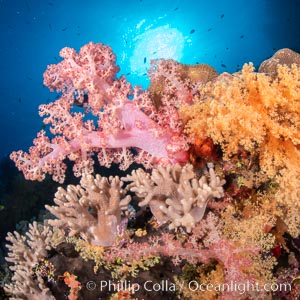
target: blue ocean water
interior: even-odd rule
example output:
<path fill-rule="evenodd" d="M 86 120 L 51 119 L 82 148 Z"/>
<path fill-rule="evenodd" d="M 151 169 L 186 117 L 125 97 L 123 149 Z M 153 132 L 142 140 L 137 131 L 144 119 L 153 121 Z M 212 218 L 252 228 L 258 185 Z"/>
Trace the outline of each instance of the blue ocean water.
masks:
<path fill-rule="evenodd" d="M 27 150 L 36 134 L 42 127 L 42 120 L 38 114 L 38 105 L 54 100 L 56 95 L 43 86 L 43 79 L 42 75 L 48 64 L 57 63 L 60 59 L 58 55 L 61 48 L 68 46 L 78 50 L 83 45 L 91 41 L 109 44 L 118 58 L 117 62 L 121 69 L 120 74 L 127 74 L 127 79 L 133 84 L 140 84 L 146 89 L 148 82 L 146 73 L 152 58 L 173 58 L 184 63 L 208 63 L 221 72 L 235 72 L 246 62 L 252 61 L 256 67 L 265 59 L 271 56 L 276 50 L 287 47 L 300 52 L 299 18 L 300 0 L 254 0 L 250 1 L 232 0 L 204 0 L 191 1 L 147 0 L 111 1 L 89 0 L 83 1 L 51 0 L 47 1 L 29 0 L 0 0 L 1 27 L 0 62 L 1 79 L 0 97 L 1 101 L 0 118 L 0 158 L 14 150 Z"/>

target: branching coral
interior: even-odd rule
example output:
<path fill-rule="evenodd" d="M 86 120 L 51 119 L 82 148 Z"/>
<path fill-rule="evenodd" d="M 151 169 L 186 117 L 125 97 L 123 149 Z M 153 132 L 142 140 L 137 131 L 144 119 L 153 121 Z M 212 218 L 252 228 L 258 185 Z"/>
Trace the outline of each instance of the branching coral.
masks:
<path fill-rule="evenodd" d="M 223 195 L 223 186 L 225 181 L 220 179 L 214 172 L 213 165 L 209 164 L 208 172 L 209 180 L 203 175 L 199 180 L 193 170 L 192 165 L 188 164 L 183 167 L 178 165 L 163 167 L 159 167 L 155 170 L 153 170 L 151 176 L 141 169 L 136 171 L 122 180 L 131 182 L 127 187 L 141 199 L 139 203 L 140 206 L 149 205 L 152 213 L 160 224 L 170 222 L 169 226 L 170 230 L 181 226 L 185 227 L 188 232 L 203 218 L 208 201 L 214 198 L 221 198 Z"/>
<path fill-rule="evenodd" d="M 222 74 L 213 82 L 207 83 L 200 91 L 200 96 L 193 105 L 182 107 L 181 114 L 186 122 L 186 132 L 194 137 L 211 137 L 216 144 L 221 144 L 225 159 L 236 153 L 241 146 L 251 153 L 258 153 L 259 157 L 261 170 L 271 178 L 276 178 L 280 184 L 282 197 L 284 190 L 293 191 L 286 201 L 294 202 L 299 199 L 300 173 L 299 163 L 300 159 L 299 145 L 300 141 L 300 70 L 295 64 L 290 67 L 278 65 L 276 80 L 272 80 L 268 75 L 254 72 L 253 64 L 245 64 L 241 72 L 232 75 Z"/>
<path fill-rule="evenodd" d="M 123 182 L 117 177 L 106 178 L 99 175 L 94 176 L 85 174 L 82 178 L 79 186 L 69 185 L 66 190 L 60 187 L 55 195 L 54 201 L 58 206 L 46 206 L 47 209 L 59 219 L 49 220 L 49 223 L 54 226 L 63 227 L 67 226 L 70 230 L 69 236 L 72 236 L 78 233 L 93 245 L 108 246 L 114 242 L 118 233 L 118 227 L 121 222 L 121 214 L 122 210 L 126 210 L 127 206 L 131 199 L 130 196 L 125 196 L 125 192 L 122 188 Z"/>
<path fill-rule="evenodd" d="M 9 233 L 6 239 L 11 243 L 7 245 L 9 252 L 6 260 L 11 263 L 10 270 L 13 271 L 12 283 L 6 285 L 5 290 L 7 294 L 12 295 L 12 299 L 52 300 L 56 299 L 52 295 L 50 291 L 46 286 L 42 278 L 36 272 L 37 280 L 32 280 L 33 269 L 39 262 L 39 260 L 47 256 L 47 250 L 51 249 L 51 240 L 53 232 L 51 228 L 34 222 L 35 223 L 29 225 L 29 230 L 24 237 L 17 232 Z"/>
<path fill-rule="evenodd" d="M 163 111 L 157 111 L 148 92 L 127 82 L 124 76 L 117 78 L 118 68 L 115 64 L 116 58 L 110 47 L 99 43 L 95 44 L 91 42 L 83 46 L 77 54 L 74 49 L 66 47 L 60 51 L 60 56 L 64 59 L 56 65 L 49 65 L 44 74 L 44 83 L 51 91 L 55 90 L 61 94 L 60 98 L 53 102 L 39 106 L 40 116 L 44 117 L 44 123 L 51 133 L 48 138 L 46 130 L 41 130 L 33 141 L 34 145 L 30 148 L 28 154 L 21 150 L 13 152 L 10 157 L 24 174 L 26 179 L 43 181 L 45 174 L 51 174 L 54 180 L 63 183 L 65 176 L 66 165 L 64 159 L 69 159 L 74 162 L 73 172 L 75 176 L 81 176 L 84 172 L 92 173 L 94 161 L 92 157 L 94 153 L 98 153 L 98 161 L 102 166 L 110 167 L 112 162 L 119 163 L 121 169 L 125 170 L 134 162 L 140 163 L 148 168 L 156 164 L 183 163 L 187 161 L 187 153 L 188 147 L 186 139 L 182 132 L 182 128 L 177 109 L 173 103 L 168 103 Z M 82 112 L 74 111 L 74 104 L 82 107 Z"/>

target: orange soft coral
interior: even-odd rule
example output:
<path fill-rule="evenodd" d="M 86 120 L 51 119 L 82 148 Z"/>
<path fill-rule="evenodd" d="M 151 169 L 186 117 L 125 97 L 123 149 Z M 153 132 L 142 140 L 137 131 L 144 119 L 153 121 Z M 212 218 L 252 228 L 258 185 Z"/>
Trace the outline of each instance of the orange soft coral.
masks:
<path fill-rule="evenodd" d="M 222 75 L 214 82 L 208 83 L 202 90 L 200 99 L 196 99 L 195 105 L 183 107 L 181 113 L 186 122 L 186 132 L 192 136 L 201 137 L 208 136 L 212 138 L 214 142 L 221 145 L 227 157 L 237 152 L 239 146 L 243 146 L 248 151 L 260 150 L 261 167 L 271 176 L 275 175 L 279 169 L 285 166 L 287 157 L 290 163 L 300 161 L 300 154 L 296 146 L 300 143 L 300 71 L 295 64 L 291 69 L 283 66 L 278 67 L 278 78 L 273 81 L 265 74 L 254 73 L 253 64 L 246 64 L 240 73 L 234 74 L 224 80 Z"/>
<path fill-rule="evenodd" d="M 78 280 L 77 282 L 77 276 L 73 274 L 68 273 L 70 272 L 65 272 L 63 275 L 64 280 L 65 284 L 67 284 L 70 289 L 70 292 L 68 298 L 70 300 L 77 300 L 78 298 L 78 294 L 81 288 L 81 284 Z"/>
<path fill-rule="evenodd" d="M 299 197 L 300 157 L 299 145 L 300 141 L 300 69 L 295 63 L 290 67 L 278 65 L 277 76 L 274 80 L 266 74 L 254 72 L 254 68 L 251 63 L 245 65 L 241 71 L 232 75 L 225 73 L 221 74 L 216 80 L 209 82 L 201 88 L 199 98 L 190 106 L 186 106 L 181 109 L 181 115 L 186 124 L 186 133 L 195 138 L 211 137 L 215 144 L 221 145 L 225 159 L 236 153 L 241 146 L 252 154 L 258 153 L 261 170 L 271 178 L 277 178 L 280 183 L 283 197 L 285 187 L 289 186 L 288 190 L 291 194 L 291 186 L 294 194 L 289 196 L 290 201 L 294 201 Z"/>

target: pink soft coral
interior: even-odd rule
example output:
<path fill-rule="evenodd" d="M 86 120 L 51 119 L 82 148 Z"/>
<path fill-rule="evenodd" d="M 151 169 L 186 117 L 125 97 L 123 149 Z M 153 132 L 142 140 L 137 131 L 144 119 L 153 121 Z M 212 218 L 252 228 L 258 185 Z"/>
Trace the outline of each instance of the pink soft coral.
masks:
<path fill-rule="evenodd" d="M 51 125 L 50 131 L 55 136 L 51 139 L 47 137 L 45 131 L 40 131 L 28 153 L 21 151 L 13 152 L 10 157 L 24 174 L 26 179 L 35 180 L 43 180 L 46 173 L 51 174 L 56 181 L 63 182 L 66 166 L 63 161 L 67 158 L 75 162 L 74 167 L 74 172 L 78 177 L 83 173 L 90 173 L 93 169 L 92 155 L 97 151 L 100 164 L 109 167 L 112 162 L 120 163 L 120 168 L 125 169 L 133 162 L 143 163 L 148 168 L 154 163 L 167 164 L 165 163 L 187 162 L 187 143 L 185 138 L 182 134 L 177 108 L 173 107 L 172 114 L 165 115 L 157 111 L 151 100 L 149 93 L 137 87 L 132 88 L 123 76 L 117 80 L 116 75 L 119 69 L 115 64 L 116 58 L 109 47 L 99 43 L 95 44 L 91 42 L 81 48 L 79 53 L 70 48 L 63 48 L 59 54 L 64 60 L 57 64 L 48 66 L 44 74 L 44 84 L 51 89 L 61 93 L 61 97 L 55 102 L 40 106 L 40 116 L 46 116 L 43 123 Z M 72 110 L 74 105 L 83 106 L 86 114 Z M 84 121 L 87 116 L 93 117 L 88 120 Z"/>

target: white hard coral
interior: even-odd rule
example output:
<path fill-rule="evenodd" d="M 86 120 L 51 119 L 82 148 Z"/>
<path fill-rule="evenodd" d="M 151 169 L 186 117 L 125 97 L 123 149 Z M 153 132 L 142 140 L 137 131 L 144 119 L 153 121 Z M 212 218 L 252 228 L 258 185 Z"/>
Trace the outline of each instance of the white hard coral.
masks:
<path fill-rule="evenodd" d="M 159 224 L 170 222 L 169 229 L 174 229 L 181 226 L 185 227 L 187 232 L 191 232 L 192 228 L 203 218 L 208 201 L 214 198 L 219 198 L 223 197 L 223 186 L 226 180 L 222 180 L 215 174 L 212 163 L 208 165 L 209 180 L 204 175 L 199 179 L 193 169 L 193 165 L 189 164 L 182 167 L 178 164 L 174 165 L 169 165 L 165 167 L 160 166 L 152 171 L 151 175 L 140 169 L 135 171 L 122 180 L 127 181 L 131 183 L 126 187 L 137 195 L 140 201 L 139 206 L 149 205 L 151 211 Z"/>
<path fill-rule="evenodd" d="M 121 222 L 121 214 L 123 210 L 126 210 L 131 199 L 130 196 L 125 196 L 125 192 L 122 188 L 123 182 L 117 177 L 112 177 L 106 178 L 99 175 L 94 176 L 85 174 L 82 178 L 79 186 L 69 185 L 66 190 L 60 187 L 55 195 L 54 201 L 58 206 L 45 206 L 49 211 L 59 219 L 49 220 L 50 225 L 61 227 L 68 227 L 70 230 L 69 235 L 72 236 L 78 234 L 93 245 L 106 246 L 112 245 L 116 238 L 118 233 L 118 227 Z"/>

